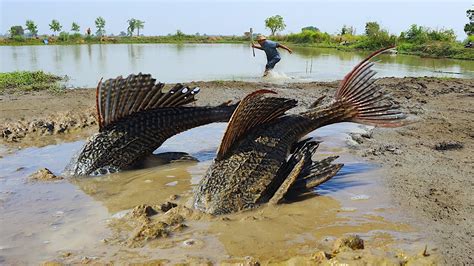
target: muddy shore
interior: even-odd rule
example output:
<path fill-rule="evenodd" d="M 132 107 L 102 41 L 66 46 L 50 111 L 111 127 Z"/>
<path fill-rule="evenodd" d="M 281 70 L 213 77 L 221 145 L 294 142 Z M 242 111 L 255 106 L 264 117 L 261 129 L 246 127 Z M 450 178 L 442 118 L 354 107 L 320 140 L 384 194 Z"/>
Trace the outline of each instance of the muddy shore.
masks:
<path fill-rule="evenodd" d="M 474 218 L 474 200 L 472 196 L 474 170 L 473 165 L 474 123 L 472 102 L 474 94 L 474 80 L 458 79 L 412 78 L 382 78 L 377 83 L 391 93 L 413 123 L 397 129 L 374 129 L 370 135 L 354 135 L 351 144 L 355 154 L 383 165 L 386 173 L 386 183 L 390 190 L 391 197 L 407 211 L 407 215 L 423 225 L 422 230 L 432 237 L 447 264 L 471 263 L 474 259 L 474 255 L 471 249 L 474 244 L 473 238 Z M 16 149 L 31 146 L 42 146 L 55 143 L 85 138 L 96 130 L 95 115 L 95 90 L 69 90 L 59 95 L 46 92 L 33 92 L 26 94 L 14 94 L 0 95 L 0 143 L 11 149 Z M 198 105 L 217 104 L 230 100 L 237 101 L 250 92 L 261 88 L 274 89 L 280 96 L 294 98 L 299 100 L 297 111 L 309 106 L 318 96 L 327 95 L 325 102 L 330 100 L 338 84 L 337 82 L 324 82 L 277 84 L 218 81 L 213 82 L 195 82 L 203 89 L 198 96 Z"/>

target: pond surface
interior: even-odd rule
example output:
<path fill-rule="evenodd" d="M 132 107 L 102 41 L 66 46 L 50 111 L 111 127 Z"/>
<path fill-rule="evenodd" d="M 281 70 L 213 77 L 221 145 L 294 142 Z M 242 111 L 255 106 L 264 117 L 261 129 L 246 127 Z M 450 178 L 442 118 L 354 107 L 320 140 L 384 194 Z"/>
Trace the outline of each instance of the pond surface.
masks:
<path fill-rule="evenodd" d="M 226 125 L 221 123 L 204 126 L 182 133 L 168 140 L 156 152 L 175 151 L 188 152 L 201 162 L 172 163 L 151 168 L 124 172 L 93 178 L 70 179 L 52 183 L 28 181 L 27 176 L 42 167 L 47 167 L 57 174 L 61 172 L 74 154 L 80 149 L 85 141 L 79 141 L 9 152 L 3 151 L 0 161 L 0 264 L 34 264 L 71 254 L 80 258 L 100 258 L 117 262 L 138 262 L 153 259 L 166 259 L 170 262 L 182 262 L 190 258 L 207 258 L 216 263 L 225 259 L 252 256 L 260 260 L 276 260 L 304 254 L 312 254 L 318 249 L 327 248 L 335 238 L 351 233 L 358 233 L 366 242 L 366 248 L 378 248 L 384 250 L 402 249 L 419 252 L 426 243 L 426 238 L 404 220 L 403 211 L 391 202 L 381 180 L 383 173 L 377 166 L 357 159 L 349 155 L 346 143 L 349 132 L 361 132 L 362 128 L 353 123 L 342 123 L 318 129 L 312 136 L 323 141 L 317 152 L 318 159 L 340 154 L 338 161 L 345 164 L 338 175 L 317 189 L 318 194 L 305 200 L 275 207 L 263 207 L 253 211 L 230 215 L 227 219 L 199 220 L 187 222 L 188 228 L 165 239 L 158 239 L 156 247 L 132 248 L 104 243 L 103 239 L 111 235 L 109 223 L 113 217 L 139 204 L 159 204 L 176 194 L 188 198 L 193 188 L 199 181 L 212 161 Z M 197 245 L 190 247 L 182 244 L 191 239 Z"/>
<path fill-rule="evenodd" d="M 262 51 L 256 50 L 256 57 L 252 56 L 251 48 L 244 44 L 110 44 L 98 45 L 4 46 L 0 46 L 0 72 L 8 72 L 18 70 L 42 70 L 60 75 L 70 76 L 69 86 L 78 87 L 95 87 L 101 77 L 108 78 L 140 72 L 149 73 L 162 82 L 179 82 L 221 80 L 263 81 L 261 77 L 266 63 L 265 55 Z M 281 50 L 282 59 L 275 69 L 274 74 L 265 80 L 270 82 L 321 81 L 340 80 L 356 64 L 367 55 L 367 53 L 353 52 L 344 52 L 332 49 L 294 47 L 293 55 Z M 386 54 L 379 57 L 379 63 L 373 68 L 379 72 L 379 77 L 388 76 L 402 77 L 407 76 L 433 76 L 474 78 L 474 63 L 470 61 L 446 59 L 421 58 L 416 56 Z"/>

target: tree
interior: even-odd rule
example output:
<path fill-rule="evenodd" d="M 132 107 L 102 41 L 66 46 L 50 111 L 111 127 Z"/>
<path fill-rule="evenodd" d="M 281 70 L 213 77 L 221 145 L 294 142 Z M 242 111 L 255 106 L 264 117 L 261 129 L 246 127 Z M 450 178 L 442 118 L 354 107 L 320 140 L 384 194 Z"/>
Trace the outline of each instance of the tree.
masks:
<path fill-rule="evenodd" d="M 474 35 L 474 9 L 470 9 L 466 11 L 466 16 L 468 17 L 469 21 L 469 23 L 465 24 L 464 29 L 465 32 L 468 36 L 473 35 Z"/>
<path fill-rule="evenodd" d="M 127 28 L 127 32 L 129 36 L 132 36 L 134 31 L 135 31 L 136 21 L 136 19 L 132 18 L 127 21 L 129 25 Z"/>
<path fill-rule="evenodd" d="M 11 36 L 11 37 L 18 36 L 23 36 L 24 34 L 24 30 L 21 25 L 20 27 L 19 25 L 17 26 L 12 26 L 9 31 Z"/>
<path fill-rule="evenodd" d="M 27 30 L 28 30 L 33 37 L 36 37 L 38 32 L 37 27 L 37 25 L 31 20 L 27 20 L 25 25 Z"/>
<path fill-rule="evenodd" d="M 413 23 L 407 31 L 401 33 L 400 35 L 400 39 L 404 40 L 410 43 L 418 43 L 416 44 L 426 43 L 428 40 L 428 29 L 422 26 L 419 26 Z"/>
<path fill-rule="evenodd" d="M 380 25 L 376 22 L 367 22 L 365 28 L 365 34 L 370 37 L 373 36 L 377 35 L 380 31 Z"/>
<path fill-rule="evenodd" d="M 77 23 L 73 22 L 71 27 L 71 31 L 73 31 L 77 33 L 81 32 L 80 31 L 80 27 Z"/>
<path fill-rule="evenodd" d="M 51 23 L 52 24 L 49 24 L 50 29 L 54 32 L 58 32 L 61 31 L 62 27 L 59 22 L 55 19 L 53 19 Z"/>
<path fill-rule="evenodd" d="M 132 36 L 134 31 L 137 30 L 137 36 L 139 36 L 140 30 L 144 28 L 144 23 L 146 22 L 136 19 L 132 18 L 127 21 L 129 24 L 127 31 L 129 36 Z"/>
<path fill-rule="evenodd" d="M 98 17 L 97 19 L 96 17 L 95 24 L 97 29 L 96 34 L 97 36 L 102 37 L 104 34 L 105 36 L 105 26 L 106 22 L 104 18 L 100 17 Z"/>
<path fill-rule="evenodd" d="M 175 36 L 179 39 L 180 39 L 186 36 L 179 28 L 176 32 Z"/>
<path fill-rule="evenodd" d="M 137 36 L 141 35 L 140 34 L 140 29 L 143 29 L 144 27 L 144 23 L 146 22 L 139 20 L 137 20 L 135 21 L 136 25 L 135 23 L 135 27 L 137 30 Z"/>
<path fill-rule="evenodd" d="M 341 35 L 354 35 L 355 31 L 353 27 L 351 26 L 343 25 L 342 29 L 341 30 Z"/>
<path fill-rule="evenodd" d="M 320 31 L 319 28 L 318 28 L 314 26 L 308 26 L 301 29 L 302 33 L 304 31 L 311 31 L 318 32 Z"/>
<path fill-rule="evenodd" d="M 285 29 L 286 25 L 284 22 L 283 17 L 279 15 L 275 15 L 275 16 L 270 17 L 265 20 L 265 24 L 266 28 L 270 29 L 271 33 L 271 35 L 275 35 L 276 32 L 281 31 Z"/>

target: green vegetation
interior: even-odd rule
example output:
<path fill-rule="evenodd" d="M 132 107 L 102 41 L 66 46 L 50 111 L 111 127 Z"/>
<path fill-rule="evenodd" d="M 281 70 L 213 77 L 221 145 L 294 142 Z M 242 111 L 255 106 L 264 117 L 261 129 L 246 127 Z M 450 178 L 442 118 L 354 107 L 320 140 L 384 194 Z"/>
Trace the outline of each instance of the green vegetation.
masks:
<path fill-rule="evenodd" d="M 465 24 L 464 29 L 465 33 L 469 36 L 472 37 L 470 36 L 474 35 L 474 9 L 470 9 L 466 11 L 466 16 L 468 17 L 469 21 L 469 23 Z"/>
<path fill-rule="evenodd" d="M 286 28 L 286 24 L 284 22 L 283 17 L 279 15 L 275 15 L 275 16 L 270 17 L 265 20 L 265 27 L 269 29 L 270 29 L 271 33 L 272 36 L 276 34 L 276 33 L 285 29 Z"/>
<path fill-rule="evenodd" d="M 354 27 L 344 24 L 339 33 L 331 34 L 322 31 L 314 25 L 301 28 L 301 32 L 284 35 L 277 34 L 286 27 L 282 16 L 276 15 L 265 19 L 265 25 L 271 32 L 271 39 L 289 44 L 315 47 L 336 48 L 342 50 L 375 50 L 385 47 L 397 45 L 397 52 L 424 56 L 474 60 L 474 48 L 469 48 L 469 42 L 474 42 L 474 9 L 466 12 L 469 22 L 464 28 L 469 37 L 463 42 L 457 41 L 454 31 L 450 29 L 432 29 L 417 25 L 413 25 L 398 36 L 391 34 L 375 21 L 367 22 L 363 34 L 356 35 Z M 24 31 L 22 26 L 12 26 L 10 30 L 10 38 L 0 38 L 0 45 L 34 45 L 43 44 L 43 39 L 48 39 L 48 44 L 84 44 L 107 43 L 246 43 L 250 41 L 250 34 L 246 33 L 242 36 L 208 36 L 204 34 L 186 34 L 179 30 L 174 34 L 169 34 L 165 36 L 140 36 L 140 30 L 144 28 L 144 21 L 133 18 L 127 20 L 128 25 L 127 32 L 122 31 L 119 36 L 105 36 L 105 19 L 99 16 L 95 21 L 96 29 L 96 35 L 91 34 L 91 30 L 88 27 L 84 36 L 79 33 L 81 27 L 76 23 L 72 23 L 71 30 L 73 34 L 63 31 L 57 36 L 37 36 L 37 25 L 29 19 L 26 23 L 26 28 L 34 38 L 24 38 Z M 57 20 L 53 20 L 49 26 L 53 32 L 60 32 L 62 27 Z"/>
<path fill-rule="evenodd" d="M 300 44 L 316 43 L 325 44 L 329 46 L 330 46 L 331 40 L 331 36 L 327 33 L 323 33 L 318 30 L 310 30 L 303 28 L 302 32 L 300 33 L 294 34 L 290 34 L 286 36 L 286 41 L 293 43 Z"/>
<path fill-rule="evenodd" d="M 12 38 L 13 37 L 18 36 L 22 37 L 24 34 L 24 30 L 22 26 L 16 25 L 18 26 L 12 26 L 9 31 Z"/>
<path fill-rule="evenodd" d="M 27 20 L 25 25 L 27 30 L 29 31 L 31 36 L 36 37 L 38 33 L 37 26 L 32 20 Z"/>
<path fill-rule="evenodd" d="M 58 32 L 61 31 L 62 27 L 62 26 L 59 22 L 58 20 L 54 19 L 53 19 L 49 25 L 50 29 L 54 32 Z"/>
<path fill-rule="evenodd" d="M 18 36 L 22 40 L 18 40 L 14 38 L 0 38 L 0 45 L 9 45 L 13 46 L 18 45 L 43 45 L 43 39 L 48 39 L 50 45 L 63 45 L 86 44 L 111 44 L 122 43 L 126 44 L 137 43 L 236 43 L 249 42 L 249 38 L 244 36 L 212 36 L 196 34 L 191 35 L 183 33 L 183 32 L 179 30 L 174 34 L 170 34 L 166 36 L 129 36 L 124 32 L 119 36 L 105 36 L 101 37 L 93 35 L 68 34 L 68 38 L 60 34 L 59 36 L 54 36 L 42 35 L 37 38 L 23 38 L 22 36 Z"/>
<path fill-rule="evenodd" d="M 340 32 L 340 35 L 355 35 L 355 31 L 353 27 L 351 26 L 343 25 L 343 26 Z"/>
<path fill-rule="evenodd" d="M 105 23 L 106 23 L 104 18 L 100 17 L 97 17 L 95 21 L 96 29 L 97 27 L 96 35 L 100 37 L 104 36 L 106 32 L 105 31 Z"/>
<path fill-rule="evenodd" d="M 127 29 L 128 35 L 131 36 L 132 36 L 134 31 L 137 30 L 137 36 L 141 35 L 140 34 L 140 29 L 143 29 L 144 27 L 144 23 L 146 22 L 133 18 L 127 21 L 129 24 L 129 25 Z"/>
<path fill-rule="evenodd" d="M 464 48 L 463 44 L 456 41 L 456 36 L 452 30 L 434 30 L 421 26 L 413 25 L 406 31 L 401 33 L 398 39 L 398 50 L 403 53 L 415 54 L 425 56 L 446 57 L 468 59 L 474 60 L 474 50 L 471 48 Z"/>
<path fill-rule="evenodd" d="M 410 54 L 433 57 L 443 57 L 461 59 L 474 60 L 474 48 L 465 48 L 463 43 L 456 41 L 456 36 L 453 30 L 449 29 L 431 29 L 423 26 L 413 25 L 407 30 L 403 32 L 398 36 L 391 34 L 380 26 L 377 22 L 367 22 L 364 35 L 355 35 L 352 27 L 344 25 L 339 34 L 333 35 L 317 30 L 310 30 L 303 28 L 301 32 L 284 36 L 277 36 L 277 41 L 294 43 L 299 45 L 319 47 L 332 47 L 344 50 L 376 50 L 385 47 L 396 45 L 399 53 Z M 474 42 L 474 37 L 470 35 L 465 42 L 469 41 Z"/>
<path fill-rule="evenodd" d="M 43 71 L 18 71 L 14 72 L 0 73 L 0 93 L 8 92 L 23 91 L 33 91 L 46 90 L 57 93 L 63 91 L 64 87 L 59 84 L 59 81 L 64 80 L 61 77 L 43 72 Z"/>
<path fill-rule="evenodd" d="M 80 31 L 80 27 L 77 23 L 73 22 L 72 21 L 71 31 L 76 32 L 74 33 L 79 33 Z"/>

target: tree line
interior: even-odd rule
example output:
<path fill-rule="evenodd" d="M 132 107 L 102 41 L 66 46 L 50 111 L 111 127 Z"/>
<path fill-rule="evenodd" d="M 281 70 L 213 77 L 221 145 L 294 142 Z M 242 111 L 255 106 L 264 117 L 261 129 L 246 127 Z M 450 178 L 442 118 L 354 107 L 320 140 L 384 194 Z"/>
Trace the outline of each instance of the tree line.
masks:
<path fill-rule="evenodd" d="M 453 29 L 443 30 L 433 30 L 426 27 L 420 27 L 416 25 L 412 25 L 410 29 L 407 33 L 401 32 L 400 38 L 404 39 L 407 35 L 413 34 L 424 35 L 420 33 L 426 33 L 426 35 L 441 35 L 437 38 L 446 38 L 453 41 L 456 39 Z M 265 20 L 265 27 L 270 30 L 271 35 L 273 36 L 277 33 L 283 31 L 286 27 L 283 17 L 279 15 L 275 15 L 270 17 Z M 381 29 L 380 25 L 376 22 L 367 22 L 365 26 L 365 33 L 367 36 L 374 37 L 378 35 L 389 35 L 387 30 Z M 470 9 L 466 11 L 466 15 L 469 21 L 464 27 L 464 30 L 467 35 L 470 36 L 474 35 L 474 9 Z M 338 35 L 356 35 L 355 28 L 351 26 L 343 25 Z M 301 32 L 309 31 L 314 32 L 320 32 L 319 28 L 312 26 L 308 26 L 301 29 Z"/>
<path fill-rule="evenodd" d="M 16 36 L 21 36 L 21 37 L 25 35 L 25 30 L 28 31 L 29 35 L 33 37 L 38 37 L 38 27 L 36 23 L 32 20 L 27 19 L 25 23 L 25 28 L 20 25 L 11 26 L 9 32 L 12 38 Z M 127 33 L 123 35 L 133 36 L 134 32 L 136 31 L 138 37 L 141 29 L 144 29 L 145 22 L 138 19 L 132 18 L 127 21 L 128 25 L 127 30 L 126 28 Z M 97 17 L 94 22 L 95 22 L 96 31 L 96 35 L 100 37 L 105 36 L 106 32 L 105 28 L 106 22 L 103 17 Z M 66 31 L 62 31 L 63 26 L 57 19 L 53 19 L 48 25 L 53 34 L 61 32 L 62 33 L 67 33 Z M 72 22 L 70 30 L 76 35 L 80 35 L 81 28 L 78 23 Z M 88 27 L 84 34 L 90 36 L 92 31 Z"/>

